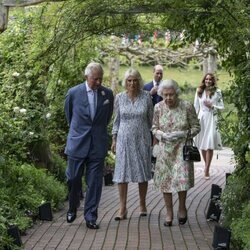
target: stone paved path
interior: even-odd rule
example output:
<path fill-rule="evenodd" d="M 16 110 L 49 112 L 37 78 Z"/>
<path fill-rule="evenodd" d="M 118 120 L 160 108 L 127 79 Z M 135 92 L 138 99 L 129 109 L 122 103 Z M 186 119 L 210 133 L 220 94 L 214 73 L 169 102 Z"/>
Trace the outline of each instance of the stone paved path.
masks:
<path fill-rule="evenodd" d="M 147 199 L 148 216 L 139 218 L 138 188 L 137 184 L 130 184 L 128 194 L 128 219 L 118 222 L 114 220 L 119 207 L 119 203 L 117 186 L 104 186 L 99 211 L 99 216 L 98 221 L 100 224 L 100 230 L 90 230 L 86 228 L 82 215 L 82 208 L 79 209 L 77 219 L 71 224 L 67 224 L 65 220 L 65 216 L 67 209 L 67 203 L 62 211 L 55 213 L 53 221 L 38 221 L 34 227 L 27 231 L 26 235 L 21 238 L 24 244 L 24 249 L 45 250 L 57 249 L 61 250 L 66 249 L 73 250 L 77 249 L 88 250 L 100 250 L 98 249 L 109 250 L 113 249 L 121 250 L 125 249 L 130 250 L 138 249 L 167 250 L 205 250 L 212 249 L 212 243 L 214 226 L 216 222 L 209 222 L 205 219 L 210 196 L 212 184 L 217 184 L 223 188 L 225 184 L 225 174 L 233 171 L 234 165 L 232 157 L 234 156 L 230 149 L 225 148 L 221 151 L 215 151 L 211 169 L 211 176 L 210 180 L 205 180 L 203 176 L 203 162 L 195 163 L 195 187 L 188 191 L 187 203 L 188 211 L 188 221 L 185 225 L 179 226 L 177 219 L 177 206 L 178 208 L 177 194 L 173 195 L 175 217 L 174 215 L 173 227 L 163 227 L 166 212 L 161 192 L 152 190 L 152 180 L 149 184 Z"/>

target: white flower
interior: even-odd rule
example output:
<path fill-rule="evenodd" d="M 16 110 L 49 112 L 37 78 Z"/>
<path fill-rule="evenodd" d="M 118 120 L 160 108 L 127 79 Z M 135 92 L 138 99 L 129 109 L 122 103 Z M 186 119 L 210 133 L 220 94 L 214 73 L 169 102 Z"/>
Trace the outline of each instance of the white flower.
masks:
<path fill-rule="evenodd" d="M 23 177 L 18 177 L 18 181 L 22 182 L 23 181 Z"/>
<path fill-rule="evenodd" d="M 49 72 L 52 72 L 54 67 L 53 65 L 50 65 L 49 70 Z"/>
<path fill-rule="evenodd" d="M 19 77 L 20 73 L 16 72 L 15 71 L 12 75 L 12 76 L 17 77 Z"/>
<path fill-rule="evenodd" d="M 22 108 L 21 110 L 20 108 L 20 113 L 24 114 L 28 111 L 26 109 Z"/>
<path fill-rule="evenodd" d="M 51 113 L 47 113 L 46 115 L 46 119 L 50 119 L 51 115 Z"/>
<path fill-rule="evenodd" d="M 103 91 L 101 91 L 102 96 L 105 96 L 105 92 Z"/>
<path fill-rule="evenodd" d="M 14 107 L 13 111 L 16 113 L 19 113 L 20 112 L 20 108 L 18 107 Z"/>
<path fill-rule="evenodd" d="M 32 136 L 34 135 L 34 132 L 29 132 L 29 135 Z"/>
<path fill-rule="evenodd" d="M 25 73 L 26 78 L 28 78 L 32 76 L 32 72 L 29 71 Z"/>

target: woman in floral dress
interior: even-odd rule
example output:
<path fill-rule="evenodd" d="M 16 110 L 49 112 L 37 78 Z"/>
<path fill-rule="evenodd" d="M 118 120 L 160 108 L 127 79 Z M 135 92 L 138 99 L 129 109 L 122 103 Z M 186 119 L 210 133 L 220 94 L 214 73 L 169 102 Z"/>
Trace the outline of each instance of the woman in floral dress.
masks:
<path fill-rule="evenodd" d="M 178 85 L 175 81 L 170 79 L 171 80 L 164 80 L 159 87 L 158 94 L 163 97 L 164 100 L 155 105 L 154 112 L 152 131 L 158 143 L 159 147 L 155 168 L 154 181 L 154 187 L 160 190 L 163 194 L 167 212 L 166 218 L 163 226 L 172 226 L 173 214 L 172 193 L 174 192 L 178 192 L 179 203 L 178 216 L 179 224 L 185 224 L 187 220 L 186 198 L 187 190 L 194 186 L 194 175 L 193 162 L 185 161 L 183 159 L 183 148 L 188 131 L 190 131 L 192 137 L 199 133 L 200 127 L 193 105 L 188 102 L 183 100 L 178 97 L 180 92 Z"/>
<path fill-rule="evenodd" d="M 126 71 L 125 76 L 124 85 L 126 89 L 124 92 L 117 94 L 115 101 L 115 117 L 112 131 L 113 139 L 111 149 L 116 155 L 115 171 L 113 181 L 118 183 L 118 187 L 120 200 L 120 209 L 118 214 L 115 218 L 115 220 L 119 220 L 126 219 L 127 214 L 127 210 L 126 206 L 127 202 L 127 198 L 128 182 L 136 182 L 139 186 L 140 212 L 140 216 L 147 216 L 146 201 L 146 197 L 148 182 L 152 178 L 151 169 L 151 139 L 150 130 L 152 125 L 153 111 L 153 104 L 149 92 L 142 90 L 143 82 L 140 73 L 134 69 L 130 69 Z"/>
<path fill-rule="evenodd" d="M 218 130 L 217 123 L 218 118 L 217 117 L 218 110 L 224 109 L 224 106 L 222 97 L 221 90 L 216 87 L 216 80 L 213 74 L 207 73 L 203 78 L 201 83 L 197 90 L 195 95 L 194 106 L 200 122 L 201 127 L 201 131 L 195 138 L 195 142 L 197 146 L 201 151 L 205 164 L 205 178 L 207 181 L 210 177 L 209 171 L 211 163 L 213 156 L 213 151 L 214 149 L 218 150 L 222 149 L 222 145 L 221 138 L 220 134 Z"/>

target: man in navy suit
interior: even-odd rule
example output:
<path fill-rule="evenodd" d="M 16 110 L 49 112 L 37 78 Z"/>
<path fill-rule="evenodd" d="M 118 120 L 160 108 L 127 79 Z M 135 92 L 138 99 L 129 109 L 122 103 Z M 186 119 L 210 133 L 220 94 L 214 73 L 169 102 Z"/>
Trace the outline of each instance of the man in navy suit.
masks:
<path fill-rule="evenodd" d="M 102 189 L 104 160 L 107 153 L 108 145 L 108 138 L 107 127 L 112 117 L 114 96 L 111 90 L 102 86 L 103 72 L 102 66 L 98 63 L 91 63 L 86 66 L 85 72 L 86 82 L 80 84 L 74 87 L 70 88 L 66 96 L 65 103 L 65 112 L 69 127 L 69 131 L 65 151 L 68 160 L 66 173 L 69 190 L 69 209 L 67 213 L 67 222 L 70 223 L 74 221 L 76 217 L 77 209 L 80 203 L 81 182 L 84 171 L 86 175 L 86 182 L 87 186 L 84 209 L 84 217 L 88 228 L 97 230 L 100 226 L 96 223 L 98 215 L 98 206 L 100 201 Z"/>
<path fill-rule="evenodd" d="M 155 65 L 153 71 L 153 81 L 149 82 L 150 83 L 145 84 L 143 89 L 150 92 L 150 94 L 152 98 L 153 105 L 154 105 L 162 100 L 162 96 L 161 98 L 158 94 L 157 96 L 158 87 L 160 84 L 162 80 L 163 76 L 163 67 L 160 65 Z"/>

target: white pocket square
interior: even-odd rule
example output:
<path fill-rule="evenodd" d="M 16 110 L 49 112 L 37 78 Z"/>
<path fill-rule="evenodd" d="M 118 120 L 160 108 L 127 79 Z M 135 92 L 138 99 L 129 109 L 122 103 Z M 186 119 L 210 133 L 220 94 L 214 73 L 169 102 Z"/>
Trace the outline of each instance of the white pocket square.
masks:
<path fill-rule="evenodd" d="M 109 104 L 110 103 L 109 99 L 106 99 L 103 103 L 103 105 Z"/>

